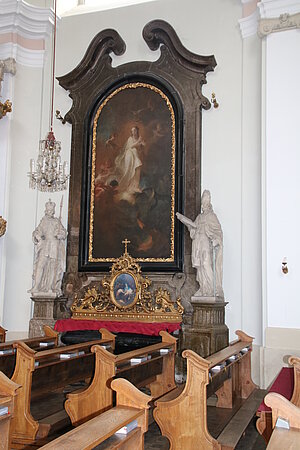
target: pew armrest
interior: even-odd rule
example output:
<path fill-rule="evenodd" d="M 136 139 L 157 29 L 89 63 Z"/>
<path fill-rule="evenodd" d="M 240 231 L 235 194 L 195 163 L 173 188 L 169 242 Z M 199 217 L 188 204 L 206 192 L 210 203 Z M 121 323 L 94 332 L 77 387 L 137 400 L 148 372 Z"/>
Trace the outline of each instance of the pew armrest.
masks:
<path fill-rule="evenodd" d="M 272 408 L 272 425 L 274 429 L 278 417 L 279 417 L 288 421 L 290 426 L 291 427 L 300 429 L 300 408 L 296 406 L 280 394 L 276 393 L 268 393 L 265 398 L 265 404 L 271 408 Z"/>

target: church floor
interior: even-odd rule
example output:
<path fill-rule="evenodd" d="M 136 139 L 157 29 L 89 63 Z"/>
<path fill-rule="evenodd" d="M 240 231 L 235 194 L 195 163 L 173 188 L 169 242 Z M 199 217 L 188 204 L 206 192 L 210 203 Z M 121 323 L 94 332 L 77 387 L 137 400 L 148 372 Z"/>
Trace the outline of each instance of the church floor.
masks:
<path fill-rule="evenodd" d="M 236 450 L 265 450 L 266 446 L 262 437 L 258 433 L 256 429 L 255 424 L 256 419 L 254 418 L 250 423 L 246 430 L 245 435 L 241 439 L 237 445 Z M 162 436 L 160 432 L 159 428 L 155 422 L 149 426 L 149 430 L 145 435 L 145 445 L 144 450 L 169 450 L 169 443 L 168 439 Z M 198 449 L 192 449 L 195 450 L 201 450 L 200 448 Z"/>

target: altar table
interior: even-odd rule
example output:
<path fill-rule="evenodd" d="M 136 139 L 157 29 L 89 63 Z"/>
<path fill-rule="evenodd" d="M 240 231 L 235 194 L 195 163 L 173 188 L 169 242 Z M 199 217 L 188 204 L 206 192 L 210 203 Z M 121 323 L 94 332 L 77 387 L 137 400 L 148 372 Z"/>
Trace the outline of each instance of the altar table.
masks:
<path fill-rule="evenodd" d="M 181 328 L 181 322 L 175 323 L 168 322 L 158 323 L 134 322 L 101 321 L 99 320 L 85 320 L 65 319 L 61 319 L 56 322 L 54 329 L 59 332 L 75 331 L 80 330 L 98 330 L 101 328 L 105 328 L 114 333 L 131 333 L 142 334 L 150 336 L 158 336 L 160 331 L 166 331 L 171 333 Z"/>

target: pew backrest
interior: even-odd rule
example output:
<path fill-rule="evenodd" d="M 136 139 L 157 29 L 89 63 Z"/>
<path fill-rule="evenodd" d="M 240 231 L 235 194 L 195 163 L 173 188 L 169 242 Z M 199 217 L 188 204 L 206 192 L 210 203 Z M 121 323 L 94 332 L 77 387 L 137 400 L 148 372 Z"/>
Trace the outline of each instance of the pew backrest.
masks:
<path fill-rule="evenodd" d="M 1 413 L 0 420 L 0 446 L 1 450 L 10 450 L 11 446 L 10 439 L 10 430 L 11 420 L 13 416 L 14 412 L 14 403 L 15 397 L 20 386 L 13 382 L 4 374 L 0 371 L 0 409 Z"/>
<path fill-rule="evenodd" d="M 6 332 L 7 330 L 1 326 L 0 327 L 0 343 L 1 343 L 5 342 L 6 338 Z"/>
<path fill-rule="evenodd" d="M 47 392 L 51 392 L 70 384 L 76 382 L 92 377 L 94 370 L 95 359 L 91 349 L 96 342 L 102 345 L 110 345 L 114 348 L 114 341 L 106 339 L 101 339 L 97 341 L 93 341 L 45 350 L 37 352 L 30 348 L 23 342 L 18 342 L 13 345 L 16 350 L 16 363 L 14 372 L 11 380 L 22 386 L 18 395 L 15 406 L 15 415 L 12 426 L 14 442 L 21 441 L 26 438 L 29 442 L 34 440 L 39 430 L 40 425 L 32 416 L 30 410 L 30 403 L 32 399 L 42 396 Z"/>
<path fill-rule="evenodd" d="M 92 350 L 95 354 L 95 373 L 92 382 L 86 390 L 76 393 L 68 394 L 65 404 L 65 408 L 71 420 L 73 425 L 78 425 L 83 422 L 90 419 L 96 415 L 109 409 L 113 406 L 113 395 L 110 385 L 113 378 L 118 377 L 129 379 L 136 387 L 149 386 L 152 396 L 156 398 L 175 388 L 175 361 L 176 345 L 177 339 L 165 332 L 161 331 L 162 342 L 139 349 L 118 355 L 112 354 L 98 345 L 93 345 Z"/>
<path fill-rule="evenodd" d="M 172 449 L 183 450 L 200 448 L 212 450 L 226 448 L 209 434 L 207 423 L 207 386 L 212 384 L 219 379 L 220 386 L 216 383 L 217 395 L 221 395 L 225 385 L 232 395 L 234 388 L 240 397 L 247 398 L 256 387 L 251 378 L 251 354 L 253 338 L 238 330 L 238 339 L 222 350 L 204 359 L 191 350 L 185 350 L 182 355 L 187 361 L 187 380 L 183 390 L 177 390 L 178 395 L 166 395 L 155 402 L 154 417 L 161 429 L 162 433 L 170 440 Z M 227 376 L 227 380 L 234 386 L 229 389 L 227 384 L 224 380 L 223 374 Z M 224 400 L 225 407 L 229 407 Z M 232 407 L 232 400 L 228 402 Z"/>
<path fill-rule="evenodd" d="M 16 357 L 14 346 L 15 342 L 22 342 L 34 350 L 38 351 L 43 350 L 46 348 L 53 348 L 58 345 L 58 341 L 59 333 L 55 331 L 49 326 L 44 326 L 44 336 L 37 337 L 33 338 L 27 338 L 22 340 L 8 341 L 0 344 L 0 370 L 7 376 L 11 379 L 14 369 L 15 365 Z"/>

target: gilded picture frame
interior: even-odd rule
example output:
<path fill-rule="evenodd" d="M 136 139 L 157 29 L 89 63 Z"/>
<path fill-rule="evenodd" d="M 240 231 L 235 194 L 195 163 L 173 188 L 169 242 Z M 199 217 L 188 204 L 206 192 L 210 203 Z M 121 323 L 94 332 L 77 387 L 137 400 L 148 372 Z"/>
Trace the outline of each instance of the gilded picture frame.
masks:
<path fill-rule="evenodd" d="M 143 268 L 150 271 L 182 271 L 182 240 L 175 214 L 181 207 L 182 196 L 181 187 L 178 177 L 182 171 L 181 106 L 178 98 L 165 86 L 150 78 L 135 76 L 111 87 L 100 97 L 90 112 L 87 125 L 87 157 L 85 163 L 85 182 L 82 199 L 80 241 L 80 254 L 79 269 L 86 271 L 97 271 L 108 270 L 109 266 L 117 260 L 122 248 L 122 241 L 126 235 L 131 241 L 130 252 Z"/>
<path fill-rule="evenodd" d="M 119 273 L 116 273 L 112 278 L 110 285 L 110 294 L 112 302 L 119 308 L 123 308 L 121 309 L 124 310 L 132 308 L 140 297 L 141 291 L 140 283 L 136 276 L 132 271 L 128 271 L 124 270 Z"/>

